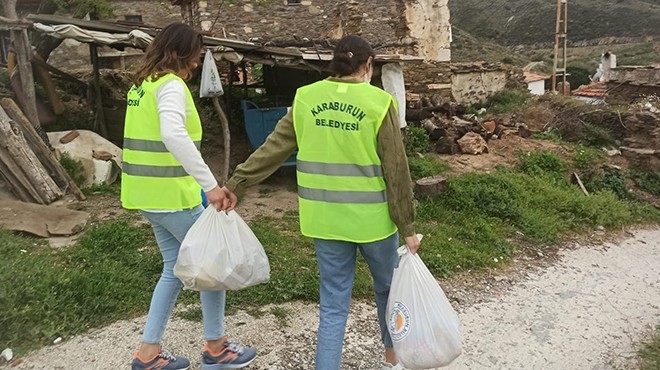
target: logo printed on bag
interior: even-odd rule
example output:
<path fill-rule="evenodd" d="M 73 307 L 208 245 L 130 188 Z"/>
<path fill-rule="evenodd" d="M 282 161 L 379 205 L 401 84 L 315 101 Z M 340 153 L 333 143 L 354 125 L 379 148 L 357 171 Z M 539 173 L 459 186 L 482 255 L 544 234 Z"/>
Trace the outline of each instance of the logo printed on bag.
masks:
<path fill-rule="evenodd" d="M 408 308 L 402 303 L 398 301 L 395 301 L 390 311 L 389 330 L 393 341 L 400 341 L 404 339 L 409 333 L 410 329 L 410 323 L 411 317 Z"/>

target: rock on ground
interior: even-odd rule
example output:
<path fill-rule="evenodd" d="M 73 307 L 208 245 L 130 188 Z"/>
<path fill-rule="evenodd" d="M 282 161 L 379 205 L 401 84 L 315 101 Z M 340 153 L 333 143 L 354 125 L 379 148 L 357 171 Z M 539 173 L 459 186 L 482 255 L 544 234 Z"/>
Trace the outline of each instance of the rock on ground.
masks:
<path fill-rule="evenodd" d="M 532 273 L 528 280 L 515 284 L 501 296 L 493 296 L 489 301 L 461 308 L 460 313 L 464 336 L 464 353 L 447 369 L 620 369 L 634 366 L 635 344 L 644 339 L 660 321 L 660 230 L 638 231 L 631 237 L 618 243 L 595 247 L 582 247 L 564 251 L 560 262 L 544 270 Z M 295 302 L 282 305 L 262 307 L 264 314 L 253 317 L 242 311 L 227 318 L 227 333 L 241 339 L 244 344 L 258 346 L 260 355 L 249 369 L 313 369 L 318 309 L 318 305 Z M 90 333 L 72 338 L 59 345 L 45 348 L 28 356 L 16 369 L 128 369 L 145 317 L 133 320 L 121 321 Z M 379 369 L 381 352 L 374 304 L 367 302 L 354 302 L 346 335 L 343 369 Z M 179 354 L 188 356 L 194 361 L 191 369 L 199 369 L 198 361 L 201 345 L 202 324 L 175 318 L 170 322 L 164 344 Z"/>

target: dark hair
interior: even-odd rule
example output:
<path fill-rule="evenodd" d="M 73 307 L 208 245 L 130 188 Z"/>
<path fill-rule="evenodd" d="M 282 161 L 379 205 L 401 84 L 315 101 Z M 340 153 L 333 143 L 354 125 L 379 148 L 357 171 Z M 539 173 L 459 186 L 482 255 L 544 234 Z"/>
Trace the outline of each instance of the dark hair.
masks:
<path fill-rule="evenodd" d="M 168 73 L 189 72 L 191 63 L 199 59 L 203 43 L 202 36 L 194 29 L 188 25 L 181 23 L 171 23 L 160 31 L 148 47 L 141 63 L 137 71 L 134 76 L 134 83 L 139 86 L 146 78 L 157 79 Z M 189 76 L 179 76 L 185 79 Z"/>
<path fill-rule="evenodd" d="M 366 63 L 370 57 L 374 57 L 375 55 L 374 51 L 368 42 L 362 37 L 354 35 L 349 35 L 342 38 L 337 44 L 334 50 L 334 54 L 330 66 L 331 70 L 338 76 L 341 77 L 351 75 L 359 71 L 360 67 Z"/>

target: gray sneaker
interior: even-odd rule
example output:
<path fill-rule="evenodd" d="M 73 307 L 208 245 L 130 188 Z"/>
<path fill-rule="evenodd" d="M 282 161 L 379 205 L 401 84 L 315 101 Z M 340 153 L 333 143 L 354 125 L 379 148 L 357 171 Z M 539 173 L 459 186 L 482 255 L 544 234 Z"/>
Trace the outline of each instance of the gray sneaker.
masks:
<path fill-rule="evenodd" d="M 246 367 L 253 361 L 256 356 L 256 349 L 251 347 L 244 347 L 230 341 L 227 341 L 222 351 L 217 355 L 212 355 L 210 349 L 206 345 L 202 356 L 201 367 L 202 370 L 212 370 L 235 369 Z"/>
<path fill-rule="evenodd" d="M 133 359 L 131 370 L 184 370 L 189 369 L 190 363 L 188 359 L 184 357 L 176 357 L 166 350 L 162 350 L 159 354 L 151 360 L 147 362 L 143 362 L 136 353 Z"/>

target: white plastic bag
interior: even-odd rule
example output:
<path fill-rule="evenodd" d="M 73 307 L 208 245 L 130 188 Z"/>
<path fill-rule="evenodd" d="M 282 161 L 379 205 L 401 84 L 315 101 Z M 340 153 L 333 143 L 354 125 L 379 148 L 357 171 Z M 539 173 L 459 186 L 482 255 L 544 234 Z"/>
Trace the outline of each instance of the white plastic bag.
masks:
<path fill-rule="evenodd" d="M 216 211 L 213 205 L 209 205 L 188 232 L 181 245 L 177 261 L 174 268 L 174 273 L 183 283 L 185 288 L 200 291 L 237 290 L 268 282 L 270 273 L 270 269 L 268 259 L 261 244 L 249 227 L 234 210 L 228 213 Z"/>
<path fill-rule="evenodd" d="M 390 332 L 398 361 L 405 369 L 431 369 L 448 365 L 461 354 L 462 348 L 458 317 L 438 283 L 418 255 L 409 252 L 408 247 L 404 245 L 398 251 L 400 258 L 399 265 L 394 271 L 387 308 L 388 328 Z"/>
<path fill-rule="evenodd" d="M 207 50 L 205 56 L 202 71 L 200 87 L 200 97 L 210 97 L 219 96 L 224 94 L 216 64 L 212 54 L 210 50 Z"/>

